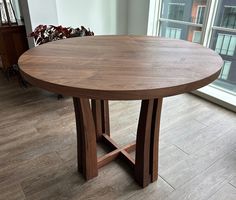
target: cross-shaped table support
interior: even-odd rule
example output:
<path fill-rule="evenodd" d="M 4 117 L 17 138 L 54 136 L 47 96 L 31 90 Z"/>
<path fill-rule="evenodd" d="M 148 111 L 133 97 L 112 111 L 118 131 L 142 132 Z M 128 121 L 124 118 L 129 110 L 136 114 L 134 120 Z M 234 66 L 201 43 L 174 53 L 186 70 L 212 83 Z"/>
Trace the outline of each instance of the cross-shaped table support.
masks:
<path fill-rule="evenodd" d="M 86 180 L 92 179 L 98 175 L 98 169 L 119 157 L 120 157 L 127 161 L 134 170 L 134 177 L 140 186 L 145 187 L 150 183 L 156 181 L 158 177 L 158 152 L 159 136 L 160 118 L 162 103 L 162 98 L 147 100 L 142 100 L 136 142 L 130 144 L 120 148 L 110 137 L 109 112 L 108 100 L 92 100 L 90 105 L 89 99 L 79 98 L 73 98 L 75 111 L 77 129 L 78 171 L 82 173 Z M 112 150 L 111 152 L 97 159 L 96 142 L 102 142 L 108 145 Z M 135 160 L 131 157 L 129 153 L 136 149 Z"/>

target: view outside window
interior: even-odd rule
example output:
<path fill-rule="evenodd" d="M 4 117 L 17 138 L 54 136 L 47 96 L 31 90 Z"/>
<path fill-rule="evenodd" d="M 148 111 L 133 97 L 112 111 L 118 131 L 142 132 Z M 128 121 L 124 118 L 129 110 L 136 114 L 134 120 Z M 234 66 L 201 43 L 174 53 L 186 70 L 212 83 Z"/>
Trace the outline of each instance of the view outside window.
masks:
<path fill-rule="evenodd" d="M 221 56 L 224 61 L 224 65 L 218 80 L 212 84 L 223 89 L 231 93 L 236 94 L 236 51 L 235 53 L 236 45 L 236 0 L 211 0 L 213 9 L 215 5 L 215 16 L 212 16 L 213 22 L 209 22 L 207 18 L 209 14 L 207 13 L 208 0 L 162 0 L 159 35 L 163 37 L 186 40 L 197 43 L 203 43 L 203 40 L 208 41 L 209 47 L 216 51 Z M 209 23 L 212 29 L 211 30 L 207 30 L 209 34 L 204 35 L 202 34 L 206 29 L 206 25 Z M 208 37 L 210 38 L 203 38 Z"/>
<path fill-rule="evenodd" d="M 236 7 L 230 6 L 226 6 L 228 5 L 224 6 L 224 9 L 223 14 L 224 12 L 221 22 L 221 26 L 227 28 L 232 28 L 232 29 L 236 28 Z"/>
<path fill-rule="evenodd" d="M 184 14 L 185 4 L 183 3 L 168 3 L 168 19 L 179 20 L 181 20 L 181 22 L 184 18 Z"/>
<path fill-rule="evenodd" d="M 201 24 L 203 24 L 203 22 L 205 11 L 206 5 L 198 5 L 197 8 L 196 23 Z"/>
<path fill-rule="evenodd" d="M 179 39 L 187 40 L 192 42 L 199 43 L 201 42 L 202 26 L 203 26 L 205 10 L 206 10 L 206 6 L 207 0 L 163 0 L 162 5 L 161 20 L 160 18 L 161 23 L 160 30 L 160 35 L 164 37 Z"/>
<path fill-rule="evenodd" d="M 181 35 L 181 32 L 182 30 L 178 28 L 174 28 L 166 27 L 166 32 L 165 37 L 169 38 L 173 38 L 180 39 Z"/>
<path fill-rule="evenodd" d="M 224 65 L 218 80 L 213 83 L 215 85 L 225 89 L 231 92 L 236 93 L 236 55 L 235 51 L 236 43 L 236 0 L 220 0 L 218 6 L 216 14 L 215 22 L 213 28 L 213 32 L 211 40 L 210 47 L 220 54 L 224 61 Z"/>

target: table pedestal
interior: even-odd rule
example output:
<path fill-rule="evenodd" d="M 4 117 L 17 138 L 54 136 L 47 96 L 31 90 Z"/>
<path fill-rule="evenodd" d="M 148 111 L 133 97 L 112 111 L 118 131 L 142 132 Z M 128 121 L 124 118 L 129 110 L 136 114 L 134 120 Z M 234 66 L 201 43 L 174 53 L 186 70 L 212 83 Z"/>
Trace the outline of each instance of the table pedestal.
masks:
<path fill-rule="evenodd" d="M 162 102 L 162 98 L 147 100 L 142 100 L 139 120 L 138 124 L 137 137 L 136 142 L 130 144 L 120 148 L 110 137 L 109 114 L 108 100 L 91 100 L 91 106 L 89 100 L 90 99 L 78 98 L 73 98 L 75 111 L 77 132 L 77 147 L 78 171 L 81 172 L 86 180 L 92 179 L 98 175 L 98 169 L 119 157 L 120 157 L 126 160 L 134 170 L 134 178 L 141 187 L 145 187 L 150 183 L 156 181 L 158 177 L 158 157 L 159 135 L 160 121 Z M 99 158 L 97 156 L 96 145 L 97 141 L 106 143 L 112 150 L 111 152 Z M 135 160 L 128 154 L 136 149 Z"/>

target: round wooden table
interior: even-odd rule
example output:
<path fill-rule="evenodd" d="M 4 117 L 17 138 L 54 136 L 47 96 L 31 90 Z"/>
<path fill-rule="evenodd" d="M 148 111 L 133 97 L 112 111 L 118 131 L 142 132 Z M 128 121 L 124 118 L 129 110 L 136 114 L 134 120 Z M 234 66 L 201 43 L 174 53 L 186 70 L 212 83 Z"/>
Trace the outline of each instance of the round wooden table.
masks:
<path fill-rule="evenodd" d="M 223 65 L 221 57 L 215 52 L 200 45 L 185 41 L 143 36 L 96 36 L 94 37 L 81 37 L 62 40 L 45 44 L 29 50 L 20 57 L 19 62 L 21 73 L 26 80 L 34 85 L 53 92 L 73 97 L 77 129 L 78 171 L 82 173 L 86 180 L 90 179 L 98 175 L 98 169 L 118 157 L 125 158 L 134 170 L 134 176 L 139 185 L 144 187 L 158 179 L 158 153 L 160 120 L 162 103 L 163 98 L 168 96 L 175 95 L 195 90 L 212 82 L 217 78 Z M 109 122 L 109 113 L 108 100 L 142 100 L 137 132 L 137 137 L 136 142 L 120 148 L 110 137 Z M 111 147 L 112 151 L 103 157 L 97 158 L 96 149 L 96 141 L 102 141 Z M 129 152 L 136 149 L 135 160 L 130 156 Z M 91 98 L 91 105 L 89 101 Z"/>

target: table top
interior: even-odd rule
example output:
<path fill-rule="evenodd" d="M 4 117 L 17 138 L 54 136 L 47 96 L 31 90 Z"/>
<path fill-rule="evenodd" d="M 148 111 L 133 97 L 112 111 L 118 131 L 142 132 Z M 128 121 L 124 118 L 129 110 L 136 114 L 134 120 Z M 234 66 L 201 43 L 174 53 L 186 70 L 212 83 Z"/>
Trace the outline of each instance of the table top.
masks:
<path fill-rule="evenodd" d="M 217 78 L 223 65 L 223 61 L 217 53 L 198 44 L 192 43 L 186 41 L 146 36 L 97 36 L 93 37 L 80 37 L 56 41 L 45 44 L 29 50 L 22 55 L 19 60 L 19 64 L 22 75 L 29 82 L 34 85 L 53 92 L 69 96 L 99 99 L 122 100 L 128 100 L 149 99 L 174 95 L 191 91 L 207 85 Z"/>

